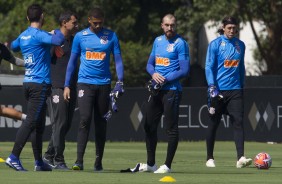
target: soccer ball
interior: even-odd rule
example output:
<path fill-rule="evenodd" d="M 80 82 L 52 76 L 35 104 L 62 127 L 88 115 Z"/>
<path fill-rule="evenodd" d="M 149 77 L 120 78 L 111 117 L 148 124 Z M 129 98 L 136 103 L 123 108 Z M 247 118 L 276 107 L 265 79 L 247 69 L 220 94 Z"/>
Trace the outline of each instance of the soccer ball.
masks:
<path fill-rule="evenodd" d="M 254 159 L 254 164 L 256 168 L 261 169 L 269 169 L 271 167 L 272 163 L 272 159 L 268 153 L 262 152 L 258 154 L 257 154 Z"/>

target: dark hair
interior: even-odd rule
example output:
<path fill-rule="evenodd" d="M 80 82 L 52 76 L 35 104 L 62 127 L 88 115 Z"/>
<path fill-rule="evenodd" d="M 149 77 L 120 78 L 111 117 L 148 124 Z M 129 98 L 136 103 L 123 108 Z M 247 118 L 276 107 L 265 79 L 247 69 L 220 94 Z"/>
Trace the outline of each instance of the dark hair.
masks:
<path fill-rule="evenodd" d="M 237 19 L 233 17 L 229 16 L 227 17 L 226 17 L 222 20 L 222 24 L 224 28 L 227 24 L 233 24 L 238 25 Z M 219 28 L 221 29 L 217 29 L 219 30 L 217 31 L 220 35 L 224 34 L 223 28 Z"/>
<path fill-rule="evenodd" d="M 67 22 L 71 20 L 71 16 L 74 16 L 77 20 L 77 15 L 74 13 L 70 11 L 66 11 L 66 12 L 61 13 L 59 18 L 59 22 L 61 26 L 64 20 L 65 21 Z"/>
<path fill-rule="evenodd" d="M 38 4 L 33 4 L 29 6 L 27 10 L 27 16 L 30 22 L 39 22 L 42 14 L 43 14 L 43 10 L 41 6 Z"/>
<path fill-rule="evenodd" d="M 89 11 L 88 17 L 103 18 L 104 18 L 104 13 L 102 9 L 97 7 L 94 8 Z"/>

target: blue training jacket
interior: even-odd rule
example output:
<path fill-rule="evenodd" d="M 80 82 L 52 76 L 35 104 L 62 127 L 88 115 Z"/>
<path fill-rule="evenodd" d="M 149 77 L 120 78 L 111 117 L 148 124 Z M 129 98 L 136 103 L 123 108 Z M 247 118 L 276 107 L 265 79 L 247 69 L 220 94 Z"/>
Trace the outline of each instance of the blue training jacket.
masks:
<path fill-rule="evenodd" d="M 210 43 L 208 47 L 206 60 L 206 64 L 205 68 L 206 78 L 208 85 L 214 85 L 220 90 L 230 90 L 241 89 L 244 87 L 245 69 L 244 61 L 245 49 L 245 45 L 242 41 L 235 37 L 231 39 L 229 39 L 223 35 L 217 38 Z"/>

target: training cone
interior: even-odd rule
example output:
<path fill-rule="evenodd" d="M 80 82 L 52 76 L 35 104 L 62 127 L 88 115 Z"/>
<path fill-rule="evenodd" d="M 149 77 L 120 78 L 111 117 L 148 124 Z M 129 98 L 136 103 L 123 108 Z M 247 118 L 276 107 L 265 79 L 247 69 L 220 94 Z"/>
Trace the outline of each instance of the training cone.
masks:
<path fill-rule="evenodd" d="M 169 176 L 166 176 L 162 178 L 158 181 L 165 182 L 176 182 L 176 181 L 173 177 Z"/>
<path fill-rule="evenodd" d="M 0 159 L 0 163 L 3 162 L 5 162 L 5 160 L 1 158 Z"/>

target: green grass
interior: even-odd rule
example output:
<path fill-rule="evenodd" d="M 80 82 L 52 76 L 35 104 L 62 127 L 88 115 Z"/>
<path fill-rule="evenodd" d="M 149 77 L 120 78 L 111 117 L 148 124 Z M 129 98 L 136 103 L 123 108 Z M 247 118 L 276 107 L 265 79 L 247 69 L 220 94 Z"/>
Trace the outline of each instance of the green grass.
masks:
<path fill-rule="evenodd" d="M 234 142 L 216 142 L 215 148 L 216 168 L 206 168 L 205 163 L 206 153 L 205 142 L 202 141 L 198 142 L 180 142 L 178 148 L 172 167 L 173 173 L 167 174 L 139 173 L 120 173 L 120 169 L 133 168 L 139 162 L 145 162 L 146 158 L 145 143 L 139 142 L 107 142 L 103 162 L 104 172 L 100 173 L 93 172 L 93 167 L 95 155 L 94 143 L 89 141 L 84 159 L 84 171 L 66 171 L 40 172 L 33 172 L 33 155 L 30 143 L 27 143 L 22 153 L 21 158 L 23 165 L 30 172 L 16 172 L 8 167 L 4 163 L 0 163 L 0 183 L 3 184 L 15 183 L 20 184 L 43 183 L 61 184 L 68 183 L 68 184 L 75 183 L 118 184 L 139 184 L 162 183 L 158 181 L 165 176 L 171 176 L 176 179 L 176 183 L 190 184 L 199 183 L 217 184 L 250 183 L 281 183 L 282 163 L 281 155 L 282 145 L 278 144 L 271 145 L 266 143 L 248 142 L 245 143 L 245 153 L 247 157 L 253 157 L 258 153 L 264 151 L 269 153 L 273 160 L 272 167 L 268 170 L 258 170 L 253 165 L 248 168 L 238 169 L 235 167 L 236 161 L 236 155 Z M 76 157 L 76 143 L 66 143 L 65 158 L 68 166 L 72 166 Z M 163 164 L 166 153 L 166 143 L 158 143 L 156 162 L 158 166 Z M 9 155 L 13 145 L 11 142 L 0 142 L 0 157 L 4 159 Z M 44 143 L 44 152 L 48 143 Z"/>

